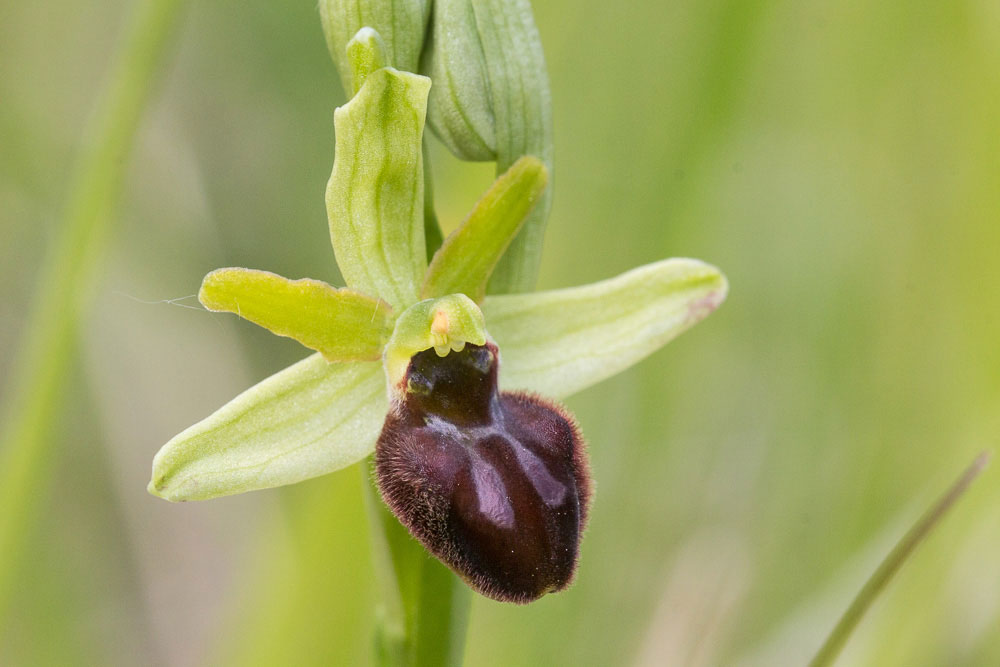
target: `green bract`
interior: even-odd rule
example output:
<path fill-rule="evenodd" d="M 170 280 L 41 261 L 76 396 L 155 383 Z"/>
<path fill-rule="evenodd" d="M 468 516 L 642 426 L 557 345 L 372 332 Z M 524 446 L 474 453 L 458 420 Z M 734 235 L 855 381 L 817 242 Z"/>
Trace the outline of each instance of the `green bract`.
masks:
<path fill-rule="evenodd" d="M 429 78 L 389 68 L 386 54 L 390 49 L 373 30 L 367 28 L 345 43 L 358 93 L 336 112 L 336 156 L 327 194 L 331 239 L 347 289 L 311 280 L 289 280 L 267 272 L 236 268 L 221 269 L 206 276 L 199 297 L 208 309 L 232 312 L 320 352 L 255 385 L 209 417 L 170 440 L 155 457 L 149 492 L 172 501 L 203 499 L 288 484 L 338 470 L 364 459 L 372 452 L 390 402 L 414 354 L 432 348 L 440 355 L 492 340 L 500 349 L 500 385 L 562 397 L 590 386 L 640 360 L 714 310 L 726 296 L 727 281 L 716 268 L 692 259 L 667 259 L 592 285 L 537 293 L 486 295 L 487 282 L 544 194 L 548 177 L 544 156 L 515 159 L 427 264 L 424 236 L 424 176 L 421 145 Z"/>
<path fill-rule="evenodd" d="M 465 160 L 496 161 L 496 174 L 501 174 L 523 156 L 532 155 L 541 160 L 551 172 L 553 148 L 550 92 L 542 45 L 535 25 L 529 0 L 435 0 L 421 68 L 435 83 L 429 98 L 428 121 L 437 135 L 457 157 Z M 546 190 L 512 243 L 514 250 L 504 256 L 491 279 L 493 292 L 524 292 L 533 288 L 540 263 L 543 235 L 551 203 L 551 190 Z"/>

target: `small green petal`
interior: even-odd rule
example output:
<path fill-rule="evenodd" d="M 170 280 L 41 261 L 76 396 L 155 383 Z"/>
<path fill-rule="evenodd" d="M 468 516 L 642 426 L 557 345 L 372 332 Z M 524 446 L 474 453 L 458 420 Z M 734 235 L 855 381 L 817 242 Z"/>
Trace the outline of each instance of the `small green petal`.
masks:
<path fill-rule="evenodd" d="M 312 349 L 321 352 L 328 361 L 372 361 L 380 359 L 383 347 L 391 333 L 394 319 L 391 307 L 379 300 L 349 289 L 337 289 L 323 282 L 310 279 L 291 280 L 269 272 L 240 268 L 225 268 L 211 272 L 205 277 L 198 298 L 208 310 L 234 313 L 279 335 L 290 337 Z"/>
<path fill-rule="evenodd" d="M 465 344 L 484 345 L 488 339 L 482 310 L 465 294 L 453 294 L 436 299 L 428 299 L 415 304 L 398 317 L 392 336 L 385 349 L 384 364 L 390 389 L 395 390 L 403 377 L 411 358 L 417 353 L 434 347 L 439 356 L 445 356 L 452 350 L 462 350 Z"/>
<path fill-rule="evenodd" d="M 357 95 L 347 104 L 335 111 L 336 141 L 335 161 L 326 196 L 332 243 L 342 275 L 350 287 L 383 298 L 400 310 L 418 301 L 417 292 L 427 265 L 424 236 L 422 137 L 430 79 L 384 67 L 369 74 Z"/>
<path fill-rule="evenodd" d="M 461 226 L 454 231 L 435 255 L 429 267 L 421 292 L 421 297 L 428 298 L 457 293 L 463 293 L 480 303 L 485 295 L 486 285 L 494 268 L 542 194 L 547 183 L 547 171 L 543 163 L 535 157 L 525 156 L 520 159 L 492 185 L 479 201 Z"/>
<path fill-rule="evenodd" d="M 566 397 L 625 369 L 648 355 L 711 313 L 725 298 L 728 288 L 724 275 L 716 268 L 694 259 L 669 259 L 638 268 L 611 279 L 580 287 L 531 294 L 487 296 L 483 309 L 490 332 L 501 350 L 500 385 L 506 389 L 529 389 L 553 397 Z"/>
<path fill-rule="evenodd" d="M 367 457 L 372 451 L 388 409 L 382 365 L 369 362 L 329 363 L 316 353 L 247 390 L 212 415 L 170 440 L 155 456 L 149 493 L 171 501 L 200 500 L 289 484 L 342 469 Z"/>

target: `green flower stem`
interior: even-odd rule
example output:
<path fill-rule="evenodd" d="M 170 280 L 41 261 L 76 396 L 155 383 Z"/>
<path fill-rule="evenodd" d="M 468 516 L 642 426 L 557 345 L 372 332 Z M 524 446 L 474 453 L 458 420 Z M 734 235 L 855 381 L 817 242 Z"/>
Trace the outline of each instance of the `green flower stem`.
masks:
<path fill-rule="evenodd" d="M 871 605 L 875 601 L 909 557 L 980 474 L 990 460 L 990 452 L 982 452 L 952 485 L 943 496 L 926 511 L 894 547 L 866 582 L 811 662 L 809 667 L 827 667 L 835 662 L 853 632 Z"/>
<path fill-rule="evenodd" d="M 146 0 L 135 12 L 110 73 L 110 77 L 84 135 L 61 228 L 41 270 L 32 313 L 23 333 L 23 346 L 15 373 L 8 387 L 9 403 L 4 406 L 0 447 L 0 629 L 11 596 L 19 555 L 35 520 L 37 505 L 57 444 L 51 429 L 58 418 L 62 386 L 72 359 L 79 315 L 83 312 L 112 227 L 114 206 L 118 199 L 137 128 L 153 88 L 154 75 L 160 66 L 184 0 Z"/>
<path fill-rule="evenodd" d="M 471 599 L 471 591 L 467 585 L 439 561 L 422 550 L 423 561 L 420 576 L 420 586 L 416 602 L 414 638 L 415 642 L 415 665 L 419 667 L 456 666 L 462 665 Z"/>
<path fill-rule="evenodd" d="M 364 484 L 368 491 L 366 501 L 373 531 L 374 563 L 382 589 L 383 605 L 379 612 L 376 634 L 376 663 L 383 667 L 437 667 L 458 666 L 462 664 L 471 592 L 464 583 L 416 542 L 380 500 L 372 482 Z M 364 474 L 368 476 L 369 468 L 364 466 Z"/>

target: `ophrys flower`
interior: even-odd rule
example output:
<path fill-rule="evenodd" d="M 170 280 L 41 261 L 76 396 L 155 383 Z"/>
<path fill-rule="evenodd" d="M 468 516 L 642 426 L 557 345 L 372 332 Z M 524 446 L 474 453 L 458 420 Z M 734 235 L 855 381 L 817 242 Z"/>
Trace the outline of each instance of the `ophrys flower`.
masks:
<path fill-rule="evenodd" d="M 385 500 L 419 540 L 479 591 L 501 600 L 527 601 L 565 586 L 571 578 L 590 493 L 582 442 L 571 416 L 551 401 L 579 391 L 635 363 L 710 313 L 726 297 L 726 280 L 716 268 L 690 258 L 664 260 L 591 285 L 538 293 L 485 295 L 491 273 L 546 186 L 548 172 L 540 160 L 525 155 L 499 177 L 428 263 L 425 252 L 422 138 L 430 79 L 389 67 L 374 30 L 365 29 L 349 45 L 357 94 L 336 112 L 336 155 L 327 195 L 331 240 L 347 289 L 311 280 L 289 280 L 267 272 L 236 268 L 218 270 L 206 276 L 199 297 L 208 309 L 232 312 L 316 350 L 316 354 L 270 377 L 167 443 L 155 457 L 150 492 L 173 501 L 203 499 L 293 483 L 349 466 L 370 456 L 378 443 L 377 476 Z"/>

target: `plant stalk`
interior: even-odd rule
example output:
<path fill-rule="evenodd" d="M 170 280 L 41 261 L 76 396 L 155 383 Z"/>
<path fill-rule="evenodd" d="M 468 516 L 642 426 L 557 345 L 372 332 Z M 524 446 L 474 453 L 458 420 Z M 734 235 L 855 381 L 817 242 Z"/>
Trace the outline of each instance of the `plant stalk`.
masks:
<path fill-rule="evenodd" d="M 447 568 L 429 554 L 408 532 L 391 513 L 379 497 L 373 481 L 366 481 L 366 503 L 371 521 L 375 569 L 380 583 L 383 605 L 378 611 L 375 645 L 376 663 L 382 667 L 457 667 L 462 664 L 471 593 L 468 587 Z M 364 466 L 364 473 L 367 477 L 369 468 Z"/>
<path fill-rule="evenodd" d="M 382 604 L 377 613 L 375 645 L 376 664 L 382 667 L 457 667 L 462 665 L 471 594 L 470 590 L 459 578 L 424 549 L 399 522 L 382 501 L 376 488 L 369 464 L 362 467 L 365 478 L 365 502 L 372 529 L 373 560 L 379 584 Z M 428 262 L 440 247 L 443 239 L 433 202 L 433 190 L 429 151 L 426 139 L 423 146 L 425 239 Z"/>
<path fill-rule="evenodd" d="M 73 174 L 61 227 L 42 267 L 33 299 L 33 310 L 23 331 L 21 347 L 7 392 L 0 435 L 0 628 L 5 627 L 4 616 L 9 607 L 21 553 L 37 517 L 38 507 L 58 445 L 53 432 L 63 394 L 62 389 L 75 347 L 78 321 L 90 300 L 91 289 L 112 228 L 113 210 L 121 192 L 124 173 L 142 115 L 152 93 L 154 80 L 179 18 L 183 0 L 145 0 L 135 10 L 111 68 L 109 77 L 81 141 L 81 151 Z"/>

